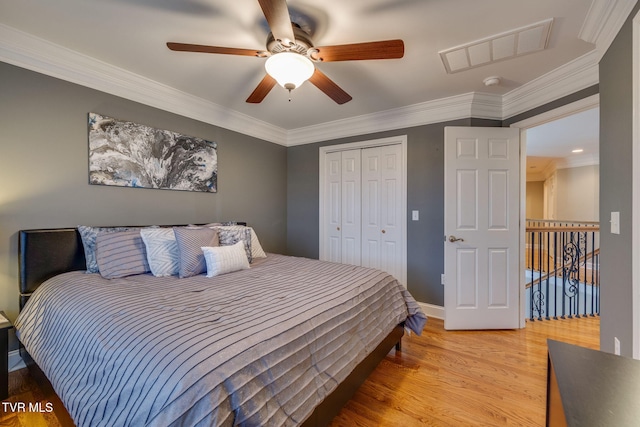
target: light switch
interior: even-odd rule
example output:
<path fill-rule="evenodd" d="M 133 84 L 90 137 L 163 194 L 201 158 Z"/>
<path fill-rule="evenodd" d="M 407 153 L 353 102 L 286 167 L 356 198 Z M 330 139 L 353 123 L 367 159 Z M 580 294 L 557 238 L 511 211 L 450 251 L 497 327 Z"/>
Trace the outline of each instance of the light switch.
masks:
<path fill-rule="evenodd" d="M 419 219 L 419 211 L 417 210 L 413 210 L 412 213 L 412 220 L 414 221 L 418 221 Z"/>
<path fill-rule="evenodd" d="M 612 235 L 613 234 L 620 234 L 620 213 L 618 212 L 611 212 L 610 226 Z"/>

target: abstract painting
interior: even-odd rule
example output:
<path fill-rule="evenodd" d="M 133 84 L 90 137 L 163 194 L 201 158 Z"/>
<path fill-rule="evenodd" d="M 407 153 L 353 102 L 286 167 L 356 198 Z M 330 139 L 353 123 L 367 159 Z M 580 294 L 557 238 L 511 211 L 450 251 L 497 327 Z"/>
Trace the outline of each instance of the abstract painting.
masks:
<path fill-rule="evenodd" d="M 157 129 L 148 126 L 120 120 L 94 113 L 89 113 L 88 123 L 89 131 L 89 184 L 116 186 L 210 192 L 217 192 L 217 147 L 216 143 L 170 131 Z"/>

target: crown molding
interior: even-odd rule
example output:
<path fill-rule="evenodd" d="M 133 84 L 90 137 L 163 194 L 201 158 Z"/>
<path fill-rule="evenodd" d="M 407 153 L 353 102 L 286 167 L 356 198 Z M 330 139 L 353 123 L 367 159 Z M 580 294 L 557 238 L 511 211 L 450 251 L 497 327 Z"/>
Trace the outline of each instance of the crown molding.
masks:
<path fill-rule="evenodd" d="M 564 169 L 581 167 L 588 166 L 599 165 L 599 154 L 582 154 L 584 155 L 573 156 L 562 158 L 557 160 L 556 165 L 556 169 Z"/>
<path fill-rule="evenodd" d="M 590 52 L 551 71 L 509 92 L 503 96 L 502 113 L 502 118 L 505 119 L 527 111 L 578 91 L 599 84 L 599 69 L 598 65 L 599 55 L 595 50 Z"/>
<path fill-rule="evenodd" d="M 136 74 L 5 25 L 0 23 L 0 60 L 4 62 L 107 93 L 217 126 L 282 145 L 286 145 L 286 131 L 280 128 L 205 100 Z"/>
<path fill-rule="evenodd" d="M 278 127 L 162 84 L 7 26 L 0 23 L 0 60 L 24 68 L 217 126 L 284 146 L 291 146 L 467 118 L 471 117 L 502 120 L 530 110 L 599 83 L 598 63 L 638 0 L 593 0 L 580 33 L 581 39 L 595 44 L 596 49 L 568 63 L 501 96 L 479 92 L 469 93 L 365 115 L 289 130 Z"/>
<path fill-rule="evenodd" d="M 557 168 L 557 163 L 558 159 L 554 159 L 554 160 L 548 163 L 542 170 L 535 172 L 526 172 L 526 182 L 546 181 L 552 174 L 556 172 Z"/>
<path fill-rule="evenodd" d="M 287 145 L 292 146 L 336 139 L 346 137 L 407 128 L 423 125 L 473 117 L 479 118 L 500 119 L 501 107 L 501 96 L 483 93 L 468 93 L 398 108 L 324 123 L 291 130 L 288 133 Z"/>
<path fill-rule="evenodd" d="M 615 37 L 628 17 L 638 0 L 593 0 L 578 36 L 582 40 L 594 44 L 599 54 L 598 61 L 599 61 L 613 41 Z"/>

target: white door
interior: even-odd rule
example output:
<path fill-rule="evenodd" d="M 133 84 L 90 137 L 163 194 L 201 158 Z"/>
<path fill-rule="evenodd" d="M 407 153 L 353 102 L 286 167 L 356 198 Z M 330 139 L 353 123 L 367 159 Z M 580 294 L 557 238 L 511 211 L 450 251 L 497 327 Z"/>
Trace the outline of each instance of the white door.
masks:
<path fill-rule="evenodd" d="M 509 329 L 518 328 L 520 324 L 519 296 L 520 286 L 519 259 L 520 157 L 519 130 L 514 128 L 445 127 L 445 136 L 445 329 Z"/>
<path fill-rule="evenodd" d="M 324 246 L 324 252 L 322 259 L 334 262 L 360 265 L 361 237 L 360 223 L 361 213 L 360 201 L 361 197 L 361 155 L 360 150 L 350 150 L 339 152 L 331 152 L 326 154 L 324 175 L 325 179 L 323 212 L 326 223 L 324 227 L 326 231 L 328 244 Z"/>
<path fill-rule="evenodd" d="M 407 143 L 405 135 L 388 138 L 319 148 L 320 194 L 319 248 L 320 260 L 375 267 L 390 273 L 406 286 L 406 185 Z"/>
<path fill-rule="evenodd" d="M 360 265 L 361 261 L 361 150 L 349 150 L 340 152 L 342 165 L 342 197 L 341 201 L 342 221 L 342 253 L 341 262 L 347 264 Z"/>
<path fill-rule="evenodd" d="M 402 254 L 402 228 L 401 223 L 404 219 L 402 212 L 402 178 L 403 174 L 402 155 L 402 148 L 399 144 L 380 147 L 362 149 L 362 265 L 383 270 L 402 280 L 403 275 Z"/>
<path fill-rule="evenodd" d="M 342 165 L 340 152 L 332 152 L 326 154 L 324 176 L 325 181 L 323 198 L 325 202 L 323 205 L 323 216 L 325 221 L 324 228 L 326 232 L 326 242 L 322 256 L 323 259 L 333 262 L 342 262 L 342 233 L 341 229 L 342 221 Z"/>

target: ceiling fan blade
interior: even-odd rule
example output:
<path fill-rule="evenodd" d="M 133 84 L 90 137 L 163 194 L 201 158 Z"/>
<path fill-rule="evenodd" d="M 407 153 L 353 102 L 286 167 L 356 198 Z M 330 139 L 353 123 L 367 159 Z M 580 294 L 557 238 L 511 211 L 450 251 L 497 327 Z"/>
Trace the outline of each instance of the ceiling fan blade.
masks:
<path fill-rule="evenodd" d="M 337 103 L 341 105 L 353 99 L 352 97 L 342 89 L 334 82 L 318 69 L 316 68 L 314 73 L 309 81 L 323 92 Z"/>
<path fill-rule="evenodd" d="M 269 74 L 265 74 L 265 76 L 252 93 L 246 100 L 247 103 L 260 103 L 266 96 L 276 84 L 276 80 L 272 78 Z"/>
<path fill-rule="evenodd" d="M 253 50 L 249 49 L 233 48 L 203 45 L 168 42 L 167 47 L 171 50 L 175 51 L 194 52 L 205 53 L 226 54 L 258 57 L 266 55 L 264 51 Z"/>
<path fill-rule="evenodd" d="M 404 44 L 402 40 L 398 39 L 394 40 L 390 40 L 340 45 L 320 47 L 316 47 L 317 52 L 312 51 L 311 55 L 312 59 L 327 62 L 359 60 L 388 59 L 396 59 L 404 57 Z"/>
<path fill-rule="evenodd" d="M 289 46 L 295 42 L 295 38 L 286 0 L 258 0 L 268 24 L 275 39 L 281 41 L 282 45 Z"/>

